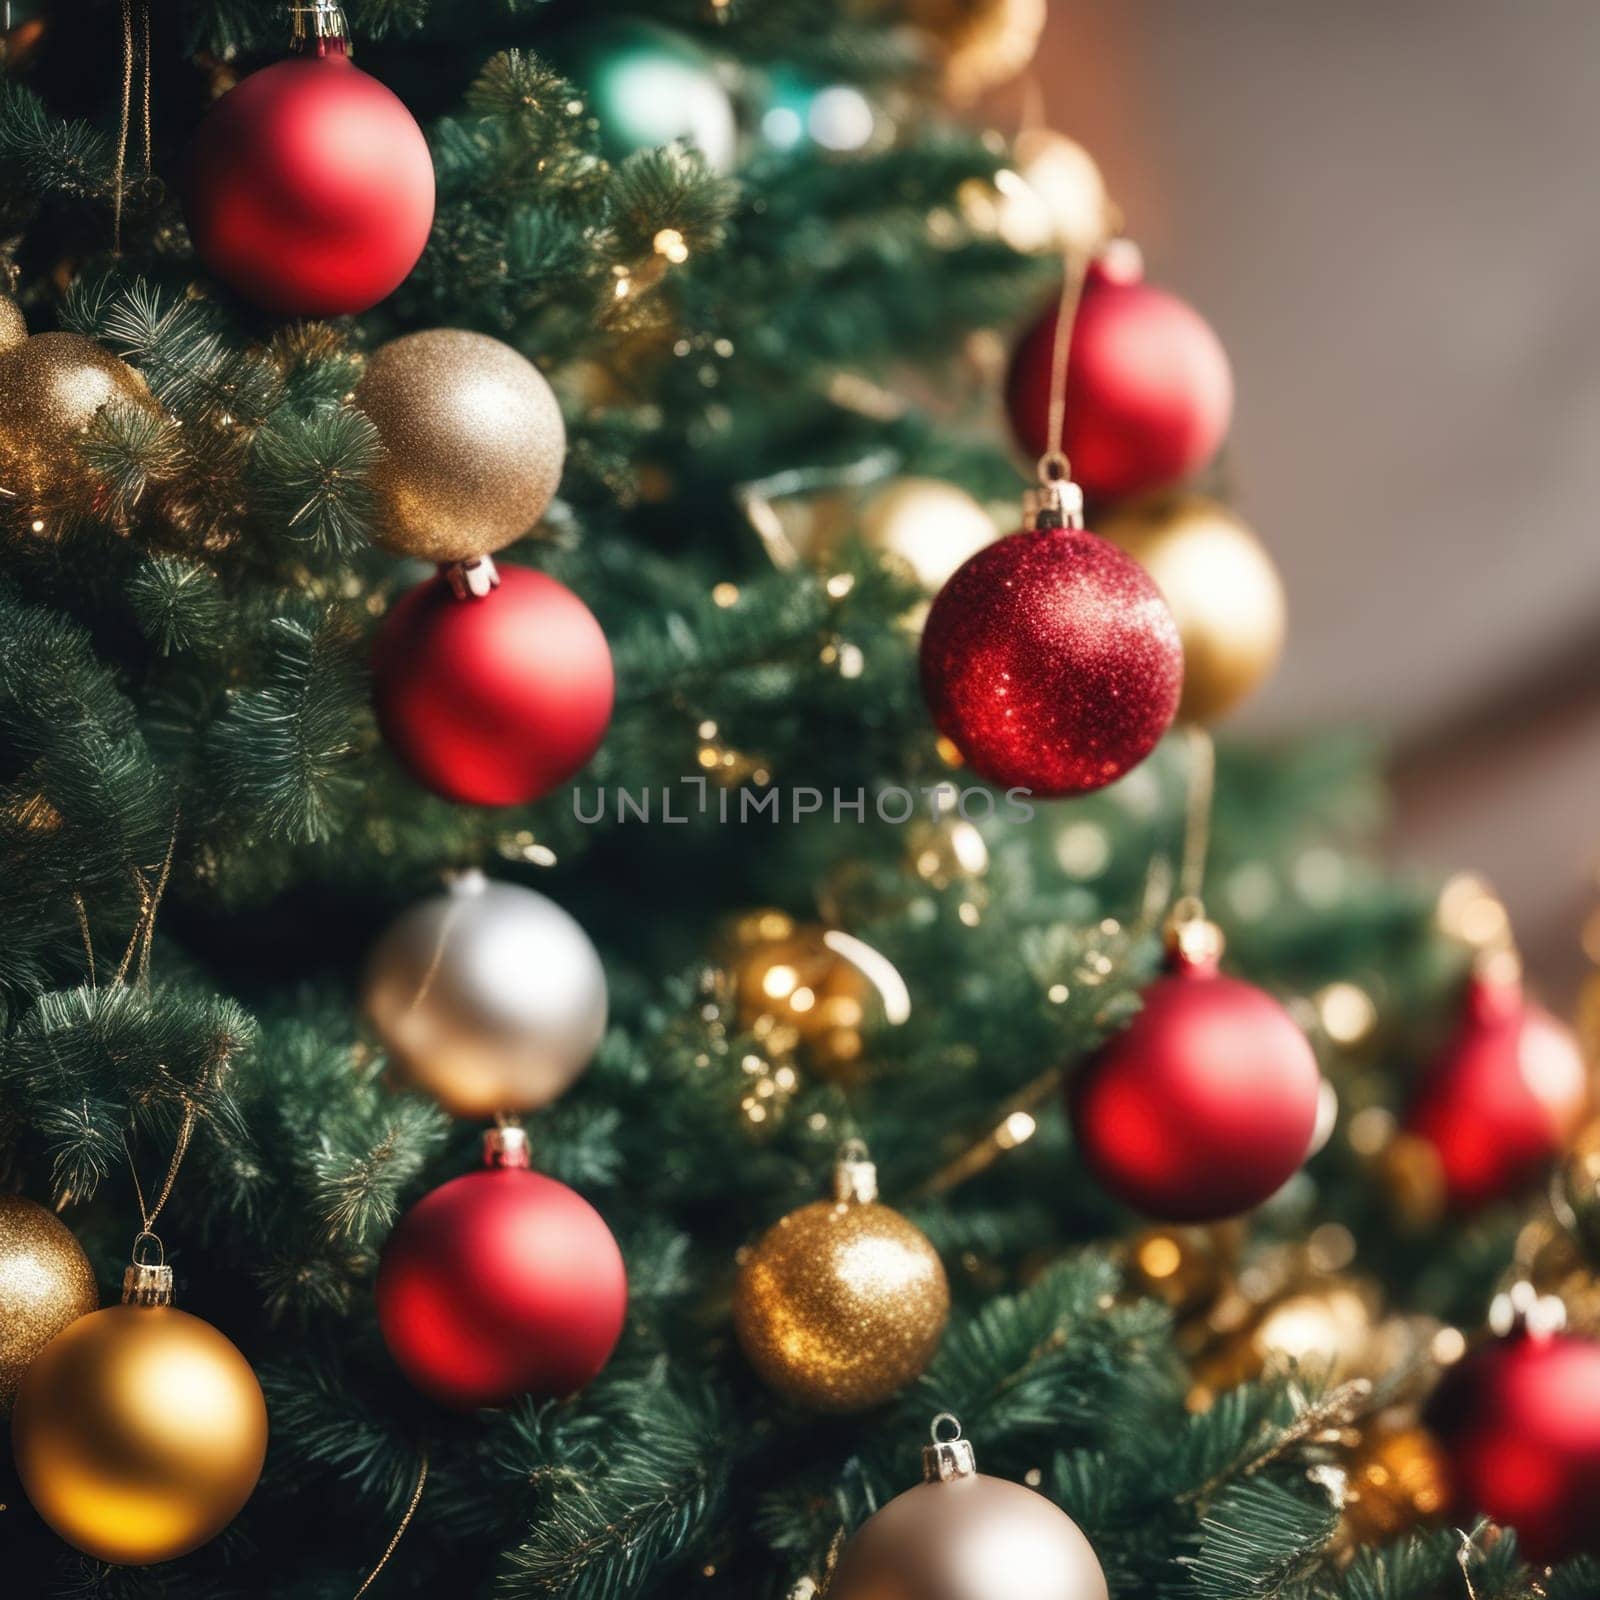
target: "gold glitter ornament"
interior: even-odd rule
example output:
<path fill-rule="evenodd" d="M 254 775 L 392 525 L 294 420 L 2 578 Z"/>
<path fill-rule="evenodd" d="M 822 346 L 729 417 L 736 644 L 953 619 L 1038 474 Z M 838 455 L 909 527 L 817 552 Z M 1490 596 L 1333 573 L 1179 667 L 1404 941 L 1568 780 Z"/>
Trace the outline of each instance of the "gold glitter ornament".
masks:
<path fill-rule="evenodd" d="M 1341 1532 L 1347 1542 L 1358 1544 L 1381 1543 L 1442 1519 L 1448 1505 L 1448 1463 L 1431 1432 L 1417 1424 L 1384 1427 L 1379 1421 L 1369 1426 L 1345 1466 L 1346 1483 Z"/>
<path fill-rule="evenodd" d="M 0 353 L 0 488 L 26 507 L 92 491 L 94 480 L 77 453 L 76 442 L 107 403 L 120 402 L 156 407 L 143 378 L 132 368 L 91 339 L 73 333 L 48 332 L 25 339 Z"/>
<path fill-rule="evenodd" d="M 260 1386 L 244 1357 L 217 1328 L 172 1306 L 172 1269 L 160 1263 L 134 1264 L 125 1275 L 123 1303 L 79 1318 L 56 1336 L 29 1368 L 17 1395 L 12 1424 L 13 1459 L 25 1491 L 36 1511 L 59 1536 L 92 1558 L 117 1564 L 144 1565 L 174 1559 L 213 1538 L 237 1515 L 258 1482 L 267 1443 L 267 1416 Z"/>
<path fill-rule="evenodd" d="M 550 385 L 535 366 L 510 346 L 488 336 L 463 330 L 437 329 L 407 335 L 382 346 L 370 359 L 353 398 L 380 434 L 387 455 L 368 477 L 378 503 L 372 540 L 390 553 L 448 564 L 497 551 L 529 532 L 543 515 L 559 485 L 567 447 L 562 413 Z"/>
<path fill-rule="evenodd" d="M 786 1397 L 812 1410 L 839 1413 L 862 1411 L 889 1398 L 923 1372 L 937 1349 L 949 1314 L 949 1286 L 941 1260 L 926 1236 L 897 1211 L 876 1202 L 876 1171 L 859 1142 L 846 1146 L 834 1174 L 834 1200 L 809 1204 L 781 1219 L 743 1257 L 734 1299 L 734 1325 L 742 1350 L 763 1381 Z"/>
<path fill-rule="evenodd" d="M 14 299 L 6 295 L 0 295 L 0 352 L 10 350 L 24 341 L 28 336 L 26 323 L 20 308 Z"/>
<path fill-rule="evenodd" d="M 67 1227 L 47 1209 L 18 1195 L 0 1195 L 0 1418 L 9 1414 L 20 1380 L 40 1351 L 68 1324 L 98 1308 L 99 1300 L 94 1273 L 79 1243 Z"/>

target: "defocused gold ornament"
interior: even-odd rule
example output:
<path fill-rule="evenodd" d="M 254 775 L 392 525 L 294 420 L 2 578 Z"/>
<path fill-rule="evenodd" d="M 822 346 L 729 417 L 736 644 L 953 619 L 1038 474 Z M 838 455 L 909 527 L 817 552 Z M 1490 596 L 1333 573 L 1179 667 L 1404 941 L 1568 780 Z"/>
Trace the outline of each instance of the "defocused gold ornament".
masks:
<path fill-rule="evenodd" d="M 930 595 L 940 589 L 955 570 L 980 549 L 997 539 L 999 530 L 979 501 L 958 486 L 934 478 L 905 476 L 878 490 L 863 507 L 857 533 L 865 546 L 903 561 Z"/>
<path fill-rule="evenodd" d="M 1110 513 L 1095 529 L 1137 559 L 1155 580 L 1177 623 L 1184 650 L 1184 684 L 1179 716 L 1192 721 L 1213 722 L 1254 691 L 1270 674 L 1281 656 L 1286 626 L 1284 594 L 1275 567 L 1254 533 L 1227 508 L 1204 496 L 1183 492 L 1150 497 Z"/>
<path fill-rule="evenodd" d="M 1048 128 L 1035 128 L 1019 133 L 1012 146 L 1013 167 L 996 176 L 995 232 L 1011 247 L 1026 252 L 1056 251 L 1081 262 L 1097 256 L 1118 227 L 1118 217 L 1097 164 L 1081 144 Z"/>
<path fill-rule="evenodd" d="M 155 403 L 141 375 L 91 339 L 72 333 L 51 331 L 28 338 L 0 353 L 0 488 L 28 506 L 91 489 L 93 480 L 78 455 L 76 442 L 106 404 L 118 401 L 153 407 Z"/>
<path fill-rule="evenodd" d="M 734 980 L 741 1026 L 763 1034 L 782 1029 L 804 1046 L 812 1066 L 823 1077 L 848 1081 L 858 1072 L 870 1007 L 876 1002 L 889 1022 L 902 1021 L 910 1008 L 900 976 L 882 956 L 848 934 L 797 921 L 784 912 L 768 909 L 741 915 L 731 929 L 727 962 Z"/>
<path fill-rule="evenodd" d="M 20 344 L 28 337 L 27 326 L 20 307 L 14 299 L 7 295 L 0 294 L 0 353 L 9 350 Z"/>
<path fill-rule="evenodd" d="M 881 1403 L 922 1373 L 936 1351 L 949 1313 L 949 1288 L 942 1262 L 927 1237 L 897 1211 L 876 1202 L 876 1172 L 861 1147 L 846 1147 L 835 1173 L 834 1199 L 805 1206 L 780 1220 L 743 1257 L 734 1300 L 735 1333 L 747 1358 L 764 1381 L 789 1398 L 818 1412 L 854 1412 Z"/>
<path fill-rule="evenodd" d="M 15 1466 L 32 1506 L 59 1536 L 91 1557 L 116 1564 L 143 1565 L 174 1559 L 213 1538 L 237 1515 L 258 1482 L 267 1443 L 267 1411 L 255 1374 L 235 1346 L 213 1326 L 171 1306 L 171 1268 L 153 1265 L 129 1267 L 122 1304 L 75 1320 L 46 1347 L 27 1372 L 17 1397 L 11 1429 Z"/>
<path fill-rule="evenodd" d="M 1250 1344 L 1261 1369 L 1292 1364 L 1336 1382 L 1350 1377 L 1369 1375 L 1374 1364 L 1375 1296 L 1370 1288 L 1350 1280 L 1334 1279 L 1285 1298 L 1270 1307 L 1250 1333 Z"/>
<path fill-rule="evenodd" d="M 1151 1228 L 1136 1236 L 1128 1245 L 1127 1266 L 1130 1285 L 1141 1293 L 1162 1301 L 1179 1319 L 1212 1305 L 1230 1281 L 1238 1253 L 1240 1228 L 1231 1222 L 1218 1225 Z"/>
<path fill-rule="evenodd" d="M 559 485 L 567 449 L 564 422 L 555 395 L 540 371 L 517 351 L 485 334 L 438 328 L 404 336 L 381 347 L 370 359 L 353 398 L 377 428 L 387 454 L 368 479 L 379 503 L 372 538 L 383 550 L 445 564 L 497 551 L 530 531 L 543 515 Z"/>
<path fill-rule="evenodd" d="M 0 1417 L 8 1416 L 20 1381 L 35 1357 L 67 1324 L 97 1309 L 99 1302 L 94 1273 L 77 1239 L 51 1212 L 19 1195 L 0 1196 Z"/>
<path fill-rule="evenodd" d="M 1347 1476 L 1342 1531 L 1348 1541 L 1359 1544 L 1381 1543 L 1440 1519 L 1446 1510 L 1448 1495 L 1446 1461 L 1430 1431 L 1416 1424 L 1385 1428 L 1380 1421 L 1371 1423 L 1345 1466 Z"/>
<path fill-rule="evenodd" d="M 914 24 L 937 38 L 944 50 L 946 84 L 951 97 L 965 103 L 1024 72 L 1035 56 L 1047 18 L 1047 0 L 910 0 L 907 11 Z"/>
<path fill-rule="evenodd" d="M 1403 1131 L 1394 1134 L 1377 1152 L 1376 1162 L 1380 1178 L 1396 1213 L 1407 1225 L 1415 1229 L 1425 1229 L 1434 1225 L 1444 1216 L 1448 1199 L 1443 1163 L 1435 1146 L 1425 1139 Z"/>

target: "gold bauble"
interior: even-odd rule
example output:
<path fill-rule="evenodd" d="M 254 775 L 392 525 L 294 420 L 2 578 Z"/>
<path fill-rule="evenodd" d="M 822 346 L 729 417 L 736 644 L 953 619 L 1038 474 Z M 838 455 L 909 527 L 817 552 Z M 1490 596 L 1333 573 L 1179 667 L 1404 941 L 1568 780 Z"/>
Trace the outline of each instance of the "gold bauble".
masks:
<path fill-rule="evenodd" d="M 26 322 L 20 307 L 14 299 L 6 295 L 0 295 L 0 353 L 8 350 L 23 342 L 28 336 Z"/>
<path fill-rule="evenodd" d="M 873 994 L 872 984 L 860 969 L 826 943 L 828 931 L 820 925 L 798 922 L 786 913 L 771 909 L 748 913 L 737 920 L 732 929 L 729 965 L 735 983 L 740 1026 L 767 1034 L 775 1028 L 788 1032 L 804 1046 L 812 1066 L 825 1077 L 848 1080 L 856 1073 L 863 1049 L 863 1032 Z"/>
<path fill-rule="evenodd" d="M 966 560 L 998 537 L 999 531 L 986 509 L 964 489 L 933 477 L 902 477 L 876 492 L 863 507 L 857 533 L 865 546 L 896 557 L 910 567 L 921 587 L 933 595 Z"/>
<path fill-rule="evenodd" d="M 132 368 L 91 339 L 73 333 L 51 332 L 30 337 L 0 353 L 0 487 L 26 506 L 80 491 L 92 482 L 75 449 L 77 439 L 106 404 L 116 401 L 155 406 L 143 378 Z"/>
<path fill-rule="evenodd" d="M 35 1510 L 63 1539 L 97 1560 L 140 1566 L 176 1558 L 214 1537 L 236 1517 L 260 1478 L 267 1440 L 267 1413 L 259 1384 L 247 1361 L 227 1338 L 207 1322 L 169 1306 L 126 1304 L 99 1311 L 71 1323 L 36 1359 L 19 1389 L 12 1425 L 13 1452 L 18 1475 Z"/>
<path fill-rule="evenodd" d="M 370 359 L 353 398 L 378 430 L 387 454 L 368 479 L 378 501 L 372 540 L 391 552 L 441 564 L 498 551 L 530 531 L 543 515 L 560 484 L 567 440 L 561 411 L 550 385 L 535 366 L 510 346 L 477 332 L 440 329 L 408 334 L 381 347 Z"/>
<path fill-rule="evenodd" d="M 1439 1445 L 1427 1429 L 1415 1425 L 1385 1428 L 1381 1423 L 1372 1423 L 1346 1464 L 1347 1477 L 1343 1513 L 1343 1534 L 1354 1543 L 1383 1543 L 1439 1519 L 1447 1509 L 1448 1491 L 1447 1462 Z"/>
<path fill-rule="evenodd" d="M 966 102 L 1024 72 L 1035 56 L 1047 18 L 1047 0 L 910 0 L 908 10 L 912 22 L 938 39 L 945 50 L 945 79 L 951 97 Z"/>
<path fill-rule="evenodd" d="M 94 1273 L 76 1238 L 51 1212 L 19 1195 L 0 1196 L 0 1418 L 8 1414 L 22 1377 L 41 1350 L 69 1323 L 97 1309 L 99 1301 Z"/>
<path fill-rule="evenodd" d="M 1352 1280 L 1331 1279 L 1303 1292 L 1290 1295 L 1273 1304 L 1252 1330 L 1249 1341 L 1260 1368 L 1291 1363 L 1335 1381 L 1369 1374 L 1373 1363 L 1375 1312 L 1373 1292 Z"/>
<path fill-rule="evenodd" d="M 1176 620 L 1184 651 L 1184 684 L 1178 716 L 1197 722 L 1213 722 L 1254 691 L 1271 674 L 1282 652 L 1286 626 L 1283 588 L 1273 564 L 1254 533 L 1227 508 L 1204 496 L 1182 492 L 1151 497 L 1115 511 L 1098 523 L 1095 530 L 1137 559 L 1155 581 Z"/>
<path fill-rule="evenodd" d="M 1054 250 L 1084 262 L 1098 255 L 1117 228 L 1117 212 L 1108 195 L 1103 175 L 1091 155 L 1076 141 L 1045 127 L 1019 133 L 1012 146 L 1012 176 L 997 179 L 996 230 L 1014 249 L 1031 252 Z"/>
<path fill-rule="evenodd" d="M 853 1155 L 842 1160 L 835 1176 L 835 1199 L 809 1204 L 781 1219 L 743 1257 L 734 1300 L 735 1331 L 747 1359 L 766 1383 L 795 1402 L 819 1412 L 859 1412 L 887 1399 L 922 1373 L 937 1349 L 949 1312 L 949 1286 L 939 1255 L 924 1234 L 898 1212 L 877 1202 L 872 1164 Z"/>

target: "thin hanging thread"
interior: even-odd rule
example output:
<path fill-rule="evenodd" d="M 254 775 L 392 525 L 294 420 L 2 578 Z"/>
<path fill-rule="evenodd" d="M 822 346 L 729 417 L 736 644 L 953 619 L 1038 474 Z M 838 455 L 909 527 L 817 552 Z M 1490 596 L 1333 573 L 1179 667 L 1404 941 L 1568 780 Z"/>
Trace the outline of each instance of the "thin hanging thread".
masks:
<path fill-rule="evenodd" d="M 1198 724 L 1190 724 L 1186 731 L 1189 756 L 1188 788 L 1182 866 L 1178 890 L 1183 899 L 1199 902 L 1209 847 L 1215 783 L 1215 748 L 1209 732 Z"/>
<path fill-rule="evenodd" d="M 180 1125 L 172 1157 L 166 1172 L 163 1183 L 153 1205 L 147 1205 L 126 1130 L 123 1139 L 141 1218 L 141 1233 L 159 1241 L 154 1232 L 154 1224 L 171 1194 L 180 1167 L 190 1143 L 195 1123 L 195 1107 L 186 1095 L 184 1102 L 184 1115 Z"/>
<path fill-rule="evenodd" d="M 135 46 L 133 0 L 121 0 L 123 66 L 119 129 L 114 169 L 113 222 L 113 252 L 121 255 L 122 229 L 127 150 L 131 133 Z M 148 0 L 140 0 L 142 51 L 142 145 L 144 176 L 147 181 L 152 173 L 151 23 Z"/>
<path fill-rule="evenodd" d="M 1048 450 L 1038 463 L 1041 480 L 1048 486 L 1070 479 L 1070 463 L 1063 449 L 1066 391 L 1072 331 L 1081 301 L 1087 262 L 1069 251 L 1064 257 L 1064 273 L 1053 332 L 1047 434 Z"/>
<path fill-rule="evenodd" d="M 427 1479 L 429 1462 L 427 1450 L 425 1446 L 421 1454 L 418 1476 L 407 1508 L 387 1547 L 374 1568 L 353 1596 L 353 1600 L 362 1600 L 394 1554 L 411 1523 L 419 1506 Z"/>

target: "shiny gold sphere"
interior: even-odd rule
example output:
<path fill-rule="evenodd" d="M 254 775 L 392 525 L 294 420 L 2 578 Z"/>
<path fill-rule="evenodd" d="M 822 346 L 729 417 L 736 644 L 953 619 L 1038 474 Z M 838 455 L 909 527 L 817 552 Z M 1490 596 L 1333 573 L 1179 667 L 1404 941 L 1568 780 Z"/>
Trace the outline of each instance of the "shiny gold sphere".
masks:
<path fill-rule="evenodd" d="M 496 551 L 531 531 L 545 512 L 559 485 L 567 446 L 563 417 L 550 385 L 535 366 L 510 346 L 477 332 L 441 329 L 408 334 L 381 347 L 371 357 L 353 398 L 378 430 L 387 454 L 368 479 L 378 501 L 373 541 L 390 552 L 442 564 Z"/>
<path fill-rule="evenodd" d="M 965 103 L 1021 74 L 1034 59 L 1047 18 L 1047 0 L 910 0 L 907 8 L 911 21 L 937 38 L 945 54 L 945 79 L 952 99 Z"/>
<path fill-rule="evenodd" d="M 0 353 L 8 350 L 23 342 L 28 336 L 27 327 L 21 309 L 12 297 L 0 294 Z"/>
<path fill-rule="evenodd" d="M 1334 1381 L 1371 1374 L 1374 1359 L 1375 1313 L 1373 1292 L 1355 1281 L 1334 1278 L 1278 1301 L 1264 1315 L 1249 1335 L 1257 1369 L 1291 1362 Z"/>
<path fill-rule="evenodd" d="M 117 1564 L 142 1565 L 173 1559 L 205 1543 L 233 1521 L 260 1477 L 267 1440 L 267 1415 L 261 1389 L 248 1363 L 230 1341 L 209 1323 L 169 1306 L 120 1305 L 78 1319 L 57 1336 L 30 1367 L 17 1397 L 12 1427 L 14 1461 L 30 1503 L 59 1536 L 93 1558 Z"/>
<path fill-rule="evenodd" d="M 1057 250 L 1077 260 L 1087 260 L 1098 254 L 1117 229 L 1117 215 L 1099 168 L 1090 154 L 1076 141 L 1045 127 L 1019 133 L 1012 147 L 1013 172 L 1021 184 L 1001 183 L 997 223 L 1001 237 L 1015 248 L 1026 251 Z"/>
<path fill-rule="evenodd" d="M 759 910 L 738 918 L 730 934 L 728 962 L 735 984 L 740 1026 L 765 1033 L 777 1029 L 805 1047 L 809 1062 L 820 1075 L 838 1081 L 852 1081 L 859 1069 L 865 1028 L 874 993 L 871 982 L 859 968 L 825 943 L 827 930 L 818 924 L 802 923 L 778 910 Z"/>
<path fill-rule="evenodd" d="M 947 1482 L 925 1482 L 896 1497 L 862 1526 L 845 1548 L 827 1595 L 829 1600 L 1107 1600 L 1107 1581 L 1093 1548 L 1078 1526 L 1048 1499 L 1019 1484 L 974 1472 Z"/>
<path fill-rule="evenodd" d="M 21 1378 L 41 1350 L 71 1322 L 96 1310 L 100 1301 L 92 1268 L 73 1234 L 48 1210 L 20 1196 L 0 1195 L 0 1417 L 9 1414 Z"/>
<path fill-rule="evenodd" d="M 894 556 L 909 566 L 921 586 L 930 594 L 936 593 L 963 562 L 997 538 L 999 531 L 990 515 L 972 495 L 955 485 L 934 478 L 908 477 L 896 480 L 872 495 L 863 509 L 857 531 L 866 547 Z"/>
<path fill-rule="evenodd" d="M 884 1401 L 923 1372 L 938 1346 L 949 1313 L 949 1288 L 943 1265 L 928 1238 L 896 1210 L 874 1202 L 821 1200 L 785 1216 L 750 1249 L 741 1266 L 734 1303 L 736 1334 L 748 1360 L 765 1382 L 797 1403 L 818 1411 L 841 1413 L 863 1410 Z"/>
<path fill-rule="evenodd" d="M 1146 568 L 1165 598 L 1177 624 L 1186 658 L 1180 718 L 1212 723 L 1249 695 L 1271 674 L 1281 656 L 1286 630 L 1285 599 L 1277 571 L 1254 533 L 1227 508 L 1199 494 L 1181 493 L 1154 496 L 1117 510 L 1098 523 L 1095 530 L 1128 552 Z"/>
<path fill-rule="evenodd" d="M 77 440 L 104 406 L 116 400 L 154 407 L 154 402 L 141 375 L 90 338 L 67 332 L 48 332 L 25 339 L 0 353 L 0 487 L 27 505 L 83 490 L 91 481 L 75 450 Z"/>

